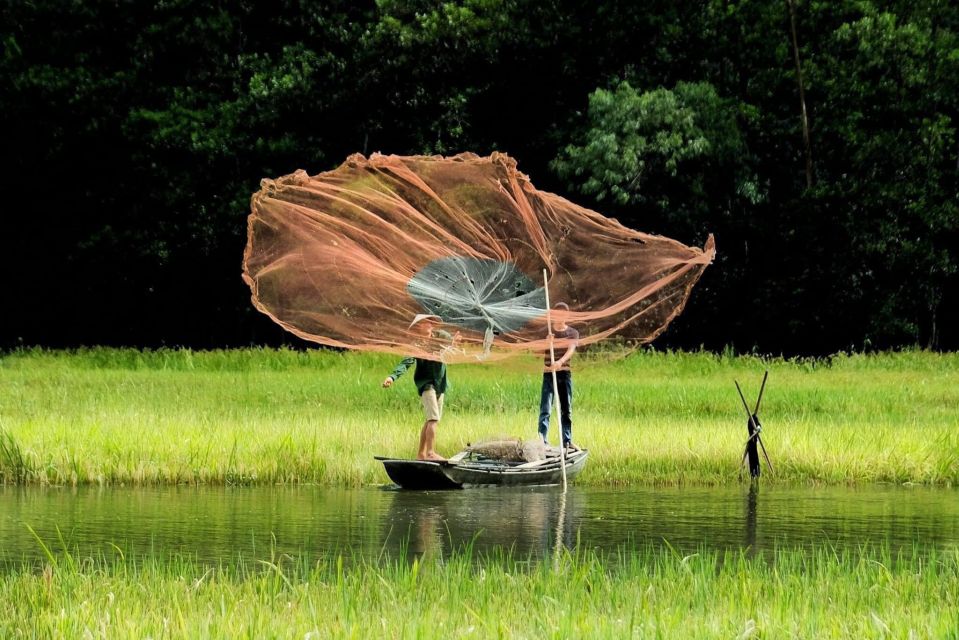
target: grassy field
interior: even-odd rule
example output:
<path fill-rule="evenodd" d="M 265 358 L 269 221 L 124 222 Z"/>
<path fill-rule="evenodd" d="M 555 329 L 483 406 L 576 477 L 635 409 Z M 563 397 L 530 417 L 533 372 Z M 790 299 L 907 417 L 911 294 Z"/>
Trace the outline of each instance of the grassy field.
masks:
<path fill-rule="evenodd" d="M 560 555 L 555 563 L 529 563 L 506 557 L 473 559 L 468 550 L 445 559 L 427 558 L 411 562 L 313 562 L 286 556 L 270 561 L 210 568 L 189 560 L 103 558 L 81 562 L 68 556 L 53 557 L 44 570 L 0 575 L 0 637 L 127 638 L 262 638 L 630 638 L 958 638 L 959 629 L 959 553 L 912 552 L 895 558 L 879 549 L 837 553 L 824 548 L 816 551 L 782 550 L 771 561 L 739 553 L 680 555 L 657 549 L 608 559 L 589 552 Z"/>
<path fill-rule="evenodd" d="M 249 483 L 315 483 L 345 486 L 386 483 L 386 477 L 373 455 L 413 456 L 422 418 L 410 374 L 389 391 L 379 387 L 397 359 L 383 355 L 260 349 L 202 352 L 183 350 L 140 351 L 97 348 L 72 352 L 20 351 L 0 357 L 0 481 L 40 484 Z M 594 485 L 663 484 L 717 484 L 735 481 L 746 431 L 744 413 L 732 382 L 739 379 L 750 399 L 755 397 L 764 369 L 770 369 L 770 379 L 761 412 L 765 442 L 775 467 L 768 482 L 833 483 L 889 482 L 955 485 L 959 477 L 959 354 L 908 353 L 840 356 L 820 361 L 791 361 L 699 353 L 649 352 L 622 357 L 609 353 L 576 356 L 575 371 L 574 440 L 591 450 L 591 463 L 577 482 Z M 450 367 L 452 385 L 438 439 L 438 450 L 449 455 L 468 443 L 500 435 L 533 437 L 540 380 L 534 359 L 499 364 Z"/>
<path fill-rule="evenodd" d="M 61 549 L 67 543 L 37 539 L 38 548 L 49 550 L 45 563 L 0 571 L 0 638 L 41 637 L 140 638 L 190 637 L 405 638 L 762 638 L 959 638 L 959 550 L 914 546 L 895 556 L 884 546 L 849 550 L 784 548 L 753 557 L 750 550 L 682 555 L 662 546 L 603 555 L 591 550 L 564 551 L 549 561 L 511 556 L 508 550 L 478 558 L 467 545 L 445 557 L 434 551 L 416 560 L 361 556 L 318 560 L 275 553 L 270 561 L 229 558 L 214 566 L 189 557 L 127 556 L 116 546 L 109 557 L 82 558 Z M 373 453 L 412 456 L 421 419 L 411 379 L 388 391 L 378 386 L 395 362 L 392 357 L 319 351 L 245 350 L 211 352 L 90 349 L 73 352 L 23 351 L 0 358 L 0 478 L 7 483 L 45 484 L 246 483 L 315 483 L 346 486 L 387 482 Z M 959 478 L 959 356 L 919 352 L 836 357 L 826 361 L 787 361 L 705 354 L 642 352 L 623 358 L 609 352 L 578 357 L 575 376 L 575 437 L 594 456 L 580 483 L 596 485 L 658 484 L 715 484 L 735 482 L 746 429 L 734 379 L 754 398 L 764 369 L 771 370 L 762 416 L 775 471 L 763 482 L 840 483 L 892 482 L 955 485 Z M 452 367 L 448 409 L 439 434 L 440 451 L 451 453 L 468 442 L 501 435 L 533 436 L 540 378 L 535 359 L 501 365 Z"/>

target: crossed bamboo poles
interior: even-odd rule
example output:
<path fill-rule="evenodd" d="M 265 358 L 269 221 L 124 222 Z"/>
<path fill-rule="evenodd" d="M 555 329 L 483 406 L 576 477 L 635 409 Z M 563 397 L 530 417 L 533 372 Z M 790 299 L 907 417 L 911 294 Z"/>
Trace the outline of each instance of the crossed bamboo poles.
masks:
<path fill-rule="evenodd" d="M 751 447 L 755 457 L 755 465 L 750 458 L 750 474 L 754 479 L 760 476 L 760 466 L 756 449 L 757 442 L 761 449 L 769 470 L 773 473 L 773 467 L 771 463 L 760 434 L 762 429 L 758 417 L 758 413 L 768 377 L 768 369 L 765 373 L 754 409 L 751 413 L 739 384 L 734 380 L 738 393 L 748 417 L 749 437 L 746 442 L 740 465 L 740 479 L 742 475 L 742 468 L 748 457 L 753 458 L 749 455 Z"/>

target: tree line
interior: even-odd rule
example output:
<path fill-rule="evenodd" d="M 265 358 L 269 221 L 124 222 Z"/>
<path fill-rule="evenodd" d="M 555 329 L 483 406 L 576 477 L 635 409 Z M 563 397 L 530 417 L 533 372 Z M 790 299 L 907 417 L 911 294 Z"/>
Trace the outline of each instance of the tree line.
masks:
<path fill-rule="evenodd" d="M 822 354 L 848 349 L 959 346 L 959 140 L 959 5 L 947 1 L 793 0 L 604 1 L 574 0 L 351 1 L 343 0 L 187 0 L 123 1 L 7 0 L 0 13 L 3 211 L 7 282 L 0 346 L 98 344 L 228 346 L 295 341 L 253 310 L 239 274 L 250 197 L 263 177 L 331 169 L 352 153 L 438 154 L 508 152 L 539 189 L 554 191 L 638 229 L 701 245 L 710 231 L 716 235 L 718 258 L 697 287 L 685 312 L 659 341 L 663 346 L 720 348 L 791 354 Z"/>

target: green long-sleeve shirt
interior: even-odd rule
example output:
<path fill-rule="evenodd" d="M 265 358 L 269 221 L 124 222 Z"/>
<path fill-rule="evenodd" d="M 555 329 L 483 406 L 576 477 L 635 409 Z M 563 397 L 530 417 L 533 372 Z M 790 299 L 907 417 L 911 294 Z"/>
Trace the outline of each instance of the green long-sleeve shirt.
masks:
<path fill-rule="evenodd" d="M 407 357 L 400 362 L 389 376 L 395 380 L 404 374 L 409 368 L 415 364 L 414 377 L 414 382 L 420 395 L 425 391 L 427 387 L 432 386 L 438 395 L 445 393 L 448 387 L 446 365 L 441 362 L 411 357 Z"/>
<path fill-rule="evenodd" d="M 396 380 L 415 364 L 414 377 L 414 382 L 420 395 L 425 391 L 427 387 L 432 386 L 438 395 L 445 393 L 448 387 L 446 365 L 442 362 L 412 357 L 407 357 L 400 362 L 389 376 Z M 432 337 L 447 341 L 452 340 L 452 336 L 444 330 L 435 330 Z"/>

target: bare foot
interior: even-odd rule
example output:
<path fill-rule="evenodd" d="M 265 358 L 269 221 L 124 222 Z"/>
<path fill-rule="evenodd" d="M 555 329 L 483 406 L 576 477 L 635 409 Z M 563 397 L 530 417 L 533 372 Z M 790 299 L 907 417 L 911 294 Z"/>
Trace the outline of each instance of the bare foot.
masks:
<path fill-rule="evenodd" d="M 418 459 L 426 461 L 442 462 L 446 462 L 447 459 L 434 452 L 432 452 L 423 457 L 419 457 Z"/>

